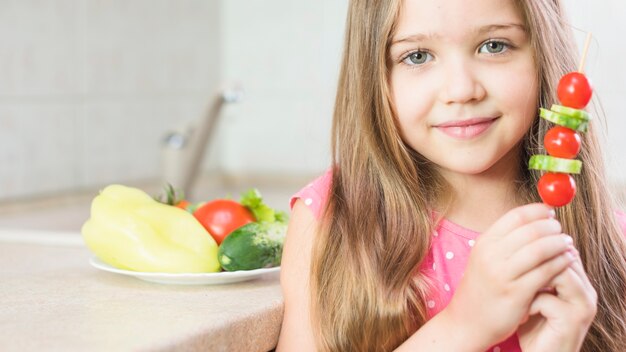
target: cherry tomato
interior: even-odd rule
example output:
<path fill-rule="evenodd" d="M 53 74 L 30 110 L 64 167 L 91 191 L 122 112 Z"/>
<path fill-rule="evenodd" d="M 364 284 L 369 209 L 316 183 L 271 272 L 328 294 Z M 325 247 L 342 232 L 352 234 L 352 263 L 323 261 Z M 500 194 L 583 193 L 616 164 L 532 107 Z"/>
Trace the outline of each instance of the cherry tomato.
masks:
<path fill-rule="evenodd" d="M 559 173 L 545 173 L 540 179 L 538 183 L 538 191 L 543 202 L 549 205 L 556 207 L 563 206 L 571 202 L 576 193 L 576 185 L 574 179 L 569 174 Z"/>
<path fill-rule="evenodd" d="M 561 158 L 572 159 L 576 157 L 580 150 L 581 142 L 580 135 L 573 130 L 562 126 L 557 126 L 550 129 L 546 134 L 544 138 L 544 145 L 549 155 Z"/>
<path fill-rule="evenodd" d="M 585 108 L 592 96 L 592 89 L 585 75 L 579 72 L 570 72 L 562 77 L 557 88 L 557 94 L 560 101 L 564 106 L 579 109 Z"/>
<path fill-rule="evenodd" d="M 176 203 L 175 207 L 182 208 L 180 209 L 186 210 L 187 208 L 191 203 L 189 201 L 185 200 L 182 200 L 177 203 Z"/>
<path fill-rule="evenodd" d="M 219 245 L 232 231 L 246 224 L 256 220 L 250 210 L 236 201 L 223 199 L 219 199 L 208 202 L 196 209 L 193 215 L 207 230 Z"/>

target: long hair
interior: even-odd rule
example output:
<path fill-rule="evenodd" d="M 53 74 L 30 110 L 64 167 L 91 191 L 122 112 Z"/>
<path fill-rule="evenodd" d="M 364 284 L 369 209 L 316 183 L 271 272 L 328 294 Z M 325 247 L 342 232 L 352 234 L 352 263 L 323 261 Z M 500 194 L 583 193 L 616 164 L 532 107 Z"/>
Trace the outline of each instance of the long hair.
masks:
<path fill-rule="evenodd" d="M 418 270 L 429 249 L 431 233 L 435 225 L 430 205 L 451 200 L 447 185 L 431 164 L 403 141 L 390 98 L 388 52 L 402 0 L 351 0 L 348 11 L 343 58 L 339 78 L 332 129 L 332 180 L 330 194 L 313 251 L 311 267 L 311 318 L 318 349 L 325 351 L 391 351 L 407 339 L 428 320 L 424 297 L 429 291 L 429 280 Z M 606 183 L 601 152 L 596 133 L 597 123 L 593 120 L 588 132 L 582 135 L 582 150 L 579 157 L 584 166 L 581 174 L 576 176 L 578 194 L 572 203 L 556 211 L 565 231 L 573 237 L 587 272 L 599 296 L 598 313 L 585 341 L 583 351 L 624 351 L 626 335 L 626 268 L 624 239 L 613 212 L 615 208 Z M 517 4 L 526 22 L 537 68 L 540 105 L 548 107 L 555 101 L 556 84 L 563 74 L 575 69 L 575 50 L 569 29 L 563 18 L 562 10 L 557 0 L 526 1 L 518 0 Z M 527 201 L 540 201 L 535 188 L 541 174 L 528 171 L 525 164 L 531 154 L 543 153 L 543 138 L 550 125 L 538 117 L 522 141 L 520 171 L 520 196 Z"/>

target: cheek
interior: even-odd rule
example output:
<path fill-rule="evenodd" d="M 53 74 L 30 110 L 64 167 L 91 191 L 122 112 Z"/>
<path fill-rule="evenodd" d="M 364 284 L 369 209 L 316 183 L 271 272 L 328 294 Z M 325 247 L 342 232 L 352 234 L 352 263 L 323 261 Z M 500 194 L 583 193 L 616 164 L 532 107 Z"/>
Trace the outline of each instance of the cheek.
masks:
<path fill-rule="evenodd" d="M 499 89 L 494 91 L 500 91 L 499 95 L 501 99 L 505 99 L 509 105 L 527 113 L 533 113 L 537 105 L 538 93 L 538 83 L 534 65 L 531 61 L 521 64 L 501 77 L 508 77 L 505 83 L 500 85 Z"/>
<path fill-rule="evenodd" d="M 431 110 L 433 103 L 432 96 L 434 91 L 433 86 L 429 85 L 427 75 L 422 75 L 419 79 L 411 77 L 410 73 L 402 72 L 392 72 L 391 81 L 392 97 L 396 114 L 402 130 L 406 130 L 417 123 L 425 121 L 427 114 Z"/>
<path fill-rule="evenodd" d="M 523 99 L 521 105 L 519 102 L 518 105 L 520 110 L 519 113 L 522 117 L 523 122 L 524 126 L 524 130 L 527 130 L 538 115 L 538 82 L 534 79 L 530 79 L 520 86 L 517 95 Z"/>
<path fill-rule="evenodd" d="M 506 99 L 509 106 L 525 114 L 534 113 L 535 108 L 537 107 L 538 91 L 537 83 L 533 80 L 521 80 L 506 86 L 506 88 L 502 90 L 502 99 Z"/>

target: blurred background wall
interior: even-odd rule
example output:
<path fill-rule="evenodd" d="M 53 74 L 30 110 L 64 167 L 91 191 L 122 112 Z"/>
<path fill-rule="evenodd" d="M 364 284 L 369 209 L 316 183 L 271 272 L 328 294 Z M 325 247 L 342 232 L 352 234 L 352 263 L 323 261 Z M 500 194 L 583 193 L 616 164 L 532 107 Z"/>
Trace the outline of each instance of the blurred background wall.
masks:
<path fill-rule="evenodd" d="M 0 5 L 0 171 L 0 197 L 7 198 L 37 195 L 154 177 L 159 173 L 160 142 L 166 130 L 181 122 L 195 118 L 201 113 L 209 94 L 219 80 L 220 64 L 220 3 L 216 1 L 167 0 L 163 1 L 88 0 L 12 1 L 1 0 Z"/>
<path fill-rule="evenodd" d="M 20 0 L 0 0 L 0 202 L 100 187 L 107 184 L 159 180 L 161 173 L 161 145 L 167 132 L 202 117 L 212 95 L 220 84 L 237 81 L 245 91 L 244 101 L 225 108 L 203 163 L 203 174 L 245 175 L 250 176 L 313 177 L 324 170 L 329 162 L 329 132 L 348 0 Z M 626 3 L 618 0 L 565 0 L 574 27 L 593 32 L 596 40 L 591 48 L 587 69 L 608 116 L 607 144 L 611 181 L 624 184 L 626 120 L 620 107 L 626 95 L 626 69 L 620 61 L 626 54 L 621 34 L 626 32 Z M 578 30 L 577 39 L 582 43 L 585 34 Z"/>

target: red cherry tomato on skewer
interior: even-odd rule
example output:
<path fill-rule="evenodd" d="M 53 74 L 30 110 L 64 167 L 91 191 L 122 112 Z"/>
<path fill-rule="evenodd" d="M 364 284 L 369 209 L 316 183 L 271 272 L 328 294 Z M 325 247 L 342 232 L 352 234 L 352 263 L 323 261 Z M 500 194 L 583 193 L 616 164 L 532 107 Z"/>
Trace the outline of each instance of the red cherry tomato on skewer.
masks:
<path fill-rule="evenodd" d="M 564 106 L 579 109 L 585 108 L 592 96 L 592 89 L 585 75 L 579 72 L 570 72 L 562 77 L 558 84 L 557 93 L 559 100 Z"/>
<path fill-rule="evenodd" d="M 576 157 L 580 150 L 581 144 L 581 140 L 580 135 L 573 130 L 562 126 L 557 126 L 550 129 L 546 134 L 544 138 L 544 145 L 549 155 L 561 158 L 572 159 Z"/>
<path fill-rule="evenodd" d="M 559 173 L 552 173 L 548 172 L 541 177 L 538 183 L 538 191 L 543 202 L 549 205 L 556 207 L 563 206 L 571 202 L 576 193 L 576 187 L 574 179 L 569 174 Z"/>

